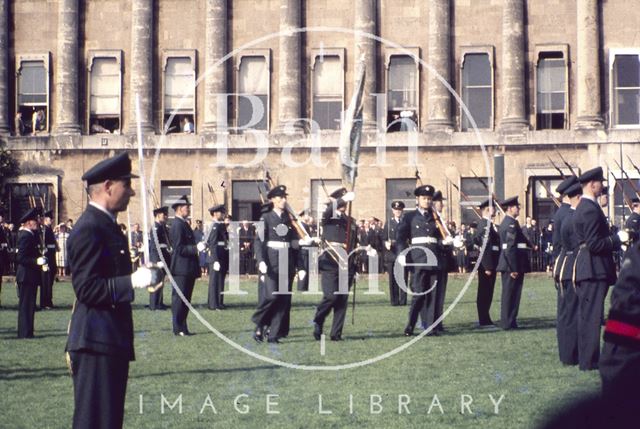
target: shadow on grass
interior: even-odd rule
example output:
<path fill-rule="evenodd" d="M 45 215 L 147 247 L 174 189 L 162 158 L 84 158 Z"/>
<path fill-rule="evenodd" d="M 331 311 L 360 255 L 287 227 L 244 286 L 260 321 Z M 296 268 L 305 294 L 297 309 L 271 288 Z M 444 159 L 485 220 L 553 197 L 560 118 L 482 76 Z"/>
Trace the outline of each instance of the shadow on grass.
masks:
<path fill-rule="evenodd" d="M 209 368 L 195 369 L 191 370 L 158 372 L 134 375 L 128 378 L 132 379 L 153 377 L 172 376 L 182 374 L 219 374 L 243 372 L 273 370 L 282 367 L 275 365 L 262 365 L 264 366 L 248 367 L 224 368 L 215 369 Z"/>
<path fill-rule="evenodd" d="M 67 369 L 63 367 L 49 368 L 20 368 L 0 367 L 0 380 L 8 380 L 6 381 L 18 380 L 39 379 L 69 376 L 69 373 Z"/>

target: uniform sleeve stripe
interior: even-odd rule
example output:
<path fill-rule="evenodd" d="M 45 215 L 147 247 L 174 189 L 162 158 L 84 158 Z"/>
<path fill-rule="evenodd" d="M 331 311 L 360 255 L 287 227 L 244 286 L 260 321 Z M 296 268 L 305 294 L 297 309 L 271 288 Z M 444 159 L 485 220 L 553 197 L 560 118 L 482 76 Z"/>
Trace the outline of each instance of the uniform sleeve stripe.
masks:
<path fill-rule="evenodd" d="M 613 320 L 609 319 L 606 324 L 605 332 L 626 337 L 634 339 L 640 342 L 640 327 L 625 323 L 617 320 Z"/>

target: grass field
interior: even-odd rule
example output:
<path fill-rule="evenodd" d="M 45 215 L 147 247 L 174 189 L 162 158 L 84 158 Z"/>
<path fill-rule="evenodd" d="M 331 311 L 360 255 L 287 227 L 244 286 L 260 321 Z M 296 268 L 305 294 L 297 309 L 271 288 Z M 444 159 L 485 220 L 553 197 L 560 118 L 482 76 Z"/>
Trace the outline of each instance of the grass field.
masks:
<path fill-rule="evenodd" d="M 394 427 L 533 428 L 549 413 L 582 393 L 599 389 L 598 372 L 583 373 L 572 367 L 564 367 L 558 362 L 555 335 L 555 291 L 546 275 L 529 276 L 524 285 L 518 330 L 509 332 L 476 330 L 475 281 L 445 321 L 446 333 L 438 337 L 424 337 L 401 353 L 365 367 L 336 371 L 304 371 L 285 368 L 256 359 L 229 346 L 190 315 L 190 329 L 197 335 L 185 338 L 172 336 L 170 311 L 151 312 L 144 307 L 148 297 L 140 293 L 134 308 L 136 361 L 131 364 L 127 395 L 125 428 L 231 428 Z M 13 283 L 4 282 L 0 315 L 0 361 L 1 409 L 0 428 L 69 428 L 73 409 L 72 389 L 63 354 L 73 294 L 69 283 L 54 284 L 54 310 L 36 313 L 36 339 L 16 340 L 17 300 Z M 206 282 L 197 282 L 192 303 L 208 322 L 238 344 L 270 358 L 306 365 L 334 365 L 370 359 L 407 342 L 402 335 L 408 307 L 389 307 L 387 295 L 359 295 L 355 326 L 349 312 L 343 342 L 327 342 L 324 357 L 320 353 L 320 344 L 312 339 L 311 320 L 318 297 L 295 294 L 290 336 L 281 345 L 257 344 L 252 339 L 250 317 L 256 300 L 255 281 L 244 281 L 242 288 L 251 292 L 248 296 L 226 298 L 229 310 L 212 312 L 206 309 Z M 448 303 L 459 293 L 467 277 L 453 277 L 449 279 Z M 495 322 L 499 317 L 500 284 L 497 284 L 492 312 Z M 503 394 L 497 415 L 490 394 L 496 403 Z M 165 303 L 169 302 L 169 288 L 165 288 Z M 381 290 L 386 290 L 386 282 L 381 282 Z M 472 400 L 468 408 L 460 406 Z M 163 395 L 166 400 L 162 413 Z"/>

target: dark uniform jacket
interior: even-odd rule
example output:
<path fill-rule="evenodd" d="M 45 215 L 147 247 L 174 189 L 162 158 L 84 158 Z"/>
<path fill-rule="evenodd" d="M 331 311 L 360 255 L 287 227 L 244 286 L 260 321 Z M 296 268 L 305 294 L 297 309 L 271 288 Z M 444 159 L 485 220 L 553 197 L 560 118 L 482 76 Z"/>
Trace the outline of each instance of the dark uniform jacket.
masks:
<path fill-rule="evenodd" d="M 208 234 L 208 240 L 207 242 L 209 251 L 207 262 L 210 263 L 219 262 L 221 265 L 228 264 L 229 256 L 229 252 L 227 248 L 228 242 L 228 233 L 225 222 L 214 221 Z"/>
<path fill-rule="evenodd" d="M 605 281 L 610 285 L 615 283 L 616 277 L 615 266 L 612 254 L 613 251 L 619 249 L 621 243 L 617 236 L 611 234 L 604 214 L 600 206 L 592 200 L 583 197 L 580 201 L 574 214 L 574 226 L 576 237 L 580 245 L 576 259 L 576 282 L 587 280 L 600 280 Z"/>
<path fill-rule="evenodd" d="M 149 235 L 149 254 L 150 262 L 154 263 L 161 262 L 161 259 L 158 252 L 157 247 L 159 247 L 163 258 L 168 267 L 170 266 L 171 260 L 171 248 L 168 235 L 168 229 L 166 225 L 156 221 L 153 227 L 158 239 L 157 246 L 153 235 L 153 233 Z"/>
<path fill-rule="evenodd" d="M 489 227 L 489 233 L 485 250 L 480 261 L 481 269 L 495 271 L 498 264 L 500 253 L 500 237 L 493 224 L 490 220 L 484 218 L 478 221 L 478 227 L 473 237 L 473 241 L 475 245 L 481 248 L 484 240 L 487 227 Z"/>
<path fill-rule="evenodd" d="M 384 248 L 384 259 L 385 263 L 393 263 L 395 259 L 398 252 L 396 242 L 396 233 L 402 217 L 397 220 L 393 217 L 385 223 L 383 230 L 382 238 L 383 242 L 391 241 L 390 250 L 386 250 L 386 245 Z"/>
<path fill-rule="evenodd" d="M 9 256 L 10 248 L 9 237 L 9 233 L 4 226 L 0 224 L 0 276 L 8 272 L 9 268 Z"/>
<path fill-rule="evenodd" d="M 127 240 L 114 220 L 106 213 L 89 204 L 68 237 L 68 261 L 73 274 L 72 283 L 76 297 L 76 301 L 72 315 L 66 349 L 70 351 L 90 350 L 96 353 L 114 355 L 130 360 L 134 360 L 132 310 L 131 306 L 134 296 L 131 281 L 131 263 Z"/>
<path fill-rule="evenodd" d="M 497 271 L 502 272 L 509 272 L 526 273 L 530 272 L 530 264 L 528 247 L 529 241 L 524 235 L 520 226 L 517 220 L 510 216 L 505 216 L 499 227 L 499 233 L 501 244 L 501 251 L 497 267 Z"/>
<path fill-rule="evenodd" d="M 264 222 L 264 230 L 257 233 L 255 239 L 254 246 L 257 263 L 264 262 L 266 263 L 269 274 L 279 274 L 279 252 L 284 250 L 286 244 L 282 244 L 283 248 L 270 247 L 268 243 L 288 243 L 288 274 L 292 276 L 296 269 L 297 261 L 297 251 L 299 248 L 297 234 L 292 226 L 290 214 L 283 210 L 281 217 L 272 209 L 261 216 L 260 221 Z"/>
<path fill-rule="evenodd" d="M 562 203 L 560 207 L 556 211 L 553 217 L 553 223 L 552 244 L 553 248 L 552 255 L 554 259 L 557 259 L 560 253 L 562 246 L 561 232 L 563 220 L 571 210 L 571 205 L 566 203 Z"/>
<path fill-rule="evenodd" d="M 201 277 L 201 270 L 199 264 L 199 258 L 194 233 L 190 226 L 181 218 L 176 215 L 169 231 L 170 240 L 173 250 L 170 267 L 171 273 L 175 276 L 181 276 L 197 278 Z"/>
<path fill-rule="evenodd" d="M 41 283 L 41 267 L 37 265 L 36 261 L 41 255 L 38 248 L 39 242 L 38 238 L 34 232 L 26 229 L 21 229 L 18 233 L 18 250 L 16 258 L 16 281 L 21 284 L 30 284 L 36 286 Z"/>
<path fill-rule="evenodd" d="M 563 281 L 573 280 L 576 257 L 579 246 L 579 242 L 575 233 L 574 232 L 574 220 L 575 210 L 570 210 L 564 217 L 562 222 L 561 239 L 561 244 L 562 248 L 558 263 L 556 265 L 556 272 L 554 272 L 554 276 L 558 278 L 558 280 Z"/>
<path fill-rule="evenodd" d="M 436 226 L 435 219 L 431 210 L 426 210 L 424 215 L 417 209 L 404 214 L 402 218 L 397 230 L 396 239 L 398 252 L 401 252 L 411 246 L 429 248 L 438 259 L 439 251 L 439 247 L 438 243 L 441 236 Z M 407 263 L 415 263 L 426 264 L 428 261 L 427 253 L 419 249 L 413 249 L 407 253 Z M 440 268 L 440 261 L 436 261 L 439 262 L 434 266 L 410 267 L 414 270 L 436 270 Z M 416 238 L 421 243 L 415 243 Z"/>
<path fill-rule="evenodd" d="M 634 244 L 640 237 L 640 214 L 633 212 L 625 222 L 625 229 L 629 232 L 631 240 Z"/>
<path fill-rule="evenodd" d="M 48 265 L 50 270 L 55 276 L 55 271 L 57 267 L 56 255 L 58 247 L 54 232 L 50 226 L 44 226 L 44 234 L 46 250 L 46 257 L 48 261 Z"/>
<path fill-rule="evenodd" d="M 334 214 L 334 209 L 333 204 L 328 204 L 323 213 L 321 221 L 322 227 L 322 238 L 324 242 L 335 243 L 342 243 L 341 247 L 346 250 L 348 255 L 356 246 L 358 231 L 357 222 L 346 214 L 342 214 L 336 210 Z M 328 245 L 326 251 L 319 257 L 319 270 L 334 270 L 339 268 L 334 258 L 341 261 L 334 253 L 332 258 L 332 251 Z M 356 258 L 355 253 L 349 255 L 349 272 L 355 268 Z M 347 247 L 347 230 L 350 226 L 349 243 Z M 338 244 L 333 244 L 334 248 Z"/>

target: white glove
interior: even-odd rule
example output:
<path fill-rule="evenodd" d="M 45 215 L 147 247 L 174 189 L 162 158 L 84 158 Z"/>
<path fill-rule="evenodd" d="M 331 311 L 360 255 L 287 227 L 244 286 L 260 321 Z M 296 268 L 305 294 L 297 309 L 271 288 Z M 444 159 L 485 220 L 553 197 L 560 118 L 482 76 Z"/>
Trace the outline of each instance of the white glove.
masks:
<path fill-rule="evenodd" d="M 259 263 L 258 269 L 261 274 L 266 274 L 267 272 L 267 266 L 265 262 L 263 261 Z"/>
<path fill-rule="evenodd" d="M 442 240 L 442 244 L 446 246 L 451 245 L 453 244 L 454 240 L 451 236 L 447 236 L 446 238 Z"/>
<path fill-rule="evenodd" d="M 351 192 L 348 192 L 340 198 L 344 201 L 349 202 L 354 200 L 355 198 L 355 194 L 353 191 L 349 191 Z"/>
<path fill-rule="evenodd" d="M 385 241 L 385 247 L 388 251 L 389 250 L 391 249 L 391 242 L 389 241 Z"/>
<path fill-rule="evenodd" d="M 630 238 L 629 233 L 625 230 L 621 230 L 617 232 L 617 235 L 620 240 L 622 243 L 626 243 L 628 242 Z"/>
<path fill-rule="evenodd" d="M 131 276 L 131 280 L 133 288 L 144 288 L 152 285 L 152 272 L 150 268 L 144 267 L 139 267 Z"/>
<path fill-rule="evenodd" d="M 299 270 L 297 274 L 298 274 L 298 279 L 301 281 L 303 281 L 307 274 L 305 270 Z"/>
<path fill-rule="evenodd" d="M 313 243 L 313 239 L 311 237 L 307 236 L 308 237 L 303 237 L 303 238 L 299 240 L 299 245 L 302 246 L 309 246 Z"/>
<path fill-rule="evenodd" d="M 406 266 L 406 255 L 399 255 L 397 258 L 397 262 L 402 266 Z"/>
<path fill-rule="evenodd" d="M 213 264 L 213 270 L 217 272 L 220 271 L 220 263 L 217 261 L 216 260 Z"/>
<path fill-rule="evenodd" d="M 371 248 L 366 251 L 367 256 L 372 257 L 373 257 L 377 256 L 377 252 L 376 249 Z"/>
<path fill-rule="evenodd" d="M 197 243 L 196 247 L 199 253 L 200 252 L 204 252 L 202 251 L 206 250 L 207 246 L 204 242 L 201 242 Z"/>
<path fill-rule="evenodd" d="M 43 256 L 39 257 L 36 260 L 37 265 L 42 266 L 47 264 L 47 258 Z"/>

